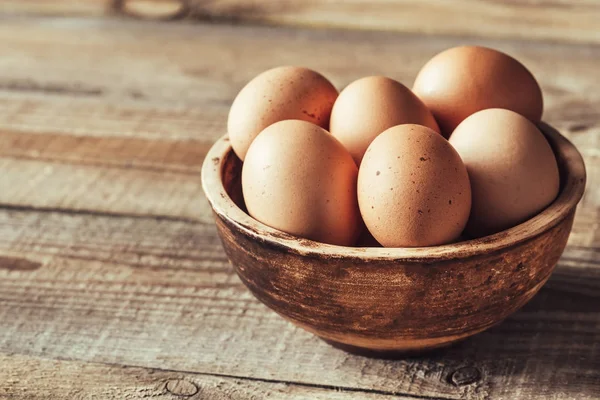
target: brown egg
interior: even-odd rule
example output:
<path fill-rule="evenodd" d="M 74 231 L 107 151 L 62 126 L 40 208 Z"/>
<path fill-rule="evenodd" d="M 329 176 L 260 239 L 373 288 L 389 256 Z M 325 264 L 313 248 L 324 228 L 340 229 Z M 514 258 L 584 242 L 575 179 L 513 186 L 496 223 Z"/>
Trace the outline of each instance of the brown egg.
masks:
<path fill-rule="evenodd" d="M 348 151 L 332 136 L 325 130 L 311 123 L 297 120 L 287 120 L 273 124 L 260 133 L 249 148 L 242 170 L 242 183 L 243 193 L 249 214 L 256 219 L 269 226 L 291 234 L 325 243 L 349 246 L 355 244 L 362 226 L 357 202 L 356 185 L 358 170 Z"/>
<path fill-rule="evenodd" d="M 337 89 L 321 74 L 306 68 L 287 66 L 276 68 L 263 72 L 252 80 L 239 92 L 230 109 L 228 120 L 228 131 L 233 149 L 240 159 L 244 160 L 247 150 L 254 139 L 263 129 L 276 122 L 288 119 L 295 119 L 308 121 L 328 129 L 330 115 L 333 104 L 338 94 Z"/>
<path fill-rule="evenodd" d="M 473 46 L 463 46 L 449 49 L 440 53 L 427 62 L 418 75 L 414 84 L 413 90 L 433 113 L 445 137 L 448 137 L 458 124 L 470 115 L 481 110 L 491 108 L 503 108 L 515 111 L 525 116 L 535 123 L 540 121 L 543 109 L 543 100 L 541 90 L 533 75 L 519 62 L 506 54 L 489 48 Z"/>
<path fill-rule="evenodd" d="M 333 107 L 330 124 L 330 132 L 349 150 L 358 166 L 366 150 L 375 137 L 388 128 L 401 124 L 413 123 L 423 125 L 439 132 L 439 128 L 432 114 L 418 98 L 410 90 L 400 83 L 392 79 L 380 76 L 373 76 L 360 79 L 349 84 L 340 94 Z"/>
<path fill-rule="evenodd" d="M 556 160 L 552 150 L 546 139 L 536 126 L 524 117 L 512 111 L 501 109 L 489 109 L 475 113 L 463 121 L 452 134 L 449 140 L 458 152 L 466 166 L 470 176 L 472 191 L 472 208 L 466 232 L 475 237 L 491 234 L 515 226 L 541 211 L 556 198 L 559 188 L 559 173 Z"/>
<path fill-rule="evenodd" d="M 378 242 L 387 247 L 414 247 L 438 245 L 451 242 L 458 238 L 468 220 L 471 203 L 471 193 L 467 171 L 458 154 L 446 140 L 434 130 L 418 125 L 409 124 L 392 127 L 381 134 L 369 145 L 360 167 L 358 181 L 358 199 L 361 213 L 366 226 Z"/>

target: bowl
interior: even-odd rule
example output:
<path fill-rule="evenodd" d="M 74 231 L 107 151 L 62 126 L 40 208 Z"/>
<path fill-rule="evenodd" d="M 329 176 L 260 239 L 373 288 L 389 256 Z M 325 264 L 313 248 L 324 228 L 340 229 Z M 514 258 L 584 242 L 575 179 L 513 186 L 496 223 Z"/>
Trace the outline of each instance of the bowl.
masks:
<path fill-rule="evenodd" d="M 208 153 L 202 168 L 203 188 L 213 210 L 217 229 L 227 256 L 242 281 L 258 300 L 286 319 L 334 345 L 353 352 L 375 354 L 422 351 L 447 345 L 492 327 L 520 308 L 534 296 L 549 278 L 566 245 L 572 227 L 576 206 L 584 193 L 586 174 L 582 157 L 572 144 L 549 125 L 542 123 L 540 127 L 550 143 L 557 158 L 561 177 L 561 189 L 555 201 L 540 213 L 518 226 L 486 237 L 440 246 L 416 248 L 358 248 L 329 245 L 293 236 L 260 223 L 245 212 L 241 188 L 241 162 L 233 152 L 227 135 L 217 141 Z"/>

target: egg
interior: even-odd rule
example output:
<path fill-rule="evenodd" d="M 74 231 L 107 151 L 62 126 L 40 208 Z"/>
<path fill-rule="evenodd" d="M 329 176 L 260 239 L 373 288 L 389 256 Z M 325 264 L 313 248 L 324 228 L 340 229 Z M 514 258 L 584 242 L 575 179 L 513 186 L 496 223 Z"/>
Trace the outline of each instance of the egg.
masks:
<path fill-rule="evenodd" d="M 358 80 L 351 83 L 341 92 L 334 105 L 331 114 L 330 131 L 348 150 L 352 155 L 355 161 L 359 165 L 368 146 L 377 136 L 385 130 L 396 125 L 412 123 L 426 126 L 436 131 L 440 131 L 432 114 L 418 97 L 402 84 L 392 79 L 381 76 L 370 76 Z"/>
<path fill-rule="evenodd" d="M 412 90 L 426 105 L 431 110 L 439 125 L 443 134 L 448 137 L 458 124 L 470 115 L 481 110 L 491 108 L 505 108 L 520 113 L 535 123 L 540 121 L 543 109 L 543 101 L 541 89 L 534 77 L 525 66 L 513 58 L 499 51 L 483 47 L 473 46 L 463 46 L 449 49 L 440 53 L 427 62 L 418 74 Z"/>
<path fill-rule="evenodd" d="M 458 238 L 468 220 L 471 204 L 471 192 L 467 171 L 458 153 L 441 135 L 429 128 L 413 124 L 405 124 L 390 128 L 375 138 L 368 148 L 360 166 L 357 188 L 359 206 L 364 223 L 375 239 L 385 247 L 409 247 L 432 246 L 452 242 Z"/>
<path fill-rule="evenodd" d="M 294 235 L 324 243 L 348 246 L 354 245 L 360 233 L 362 226 L 357 200 L 356 185 L 358 169 L 349 153 L 337 140 L 321 127 L 305 121 L 295 120 L 286 120 L 272 124 L 259 134 L 249 148 L 242 169 L 242 189 L 249 215 L 269 226 Z"/>
<path fill-rule="evenodd" d="M 498 232 L 521 223 L 541 211 L 555 199 L 559 190 L 559 171 L 553 151 L 541 131 L 529 120 L 513 111 L 502 109 L 487 109 L 476 113 L 465 119 L 452 134 L 449 141 L 459 153 L 467 168 L 470 177 L 472 192 L 472 209 L 466 231 L 472 236 L 478 237 Z"/>
<path fill-rule="evenodd" d="M 318 125 L 327 129 L 333 104 L 338 95 L 337 89 L 321 74 L 306 68 L 286 66 L 268 70 L 255 77 L 241 90 L 234 100 L 229 113 L 227 125 L 228 132 L 233 150 L 241 160 L 245 159 L 246 152 L 254 139 L 263 129 L 276 122 L 288 119 L 304 120 Z"/>

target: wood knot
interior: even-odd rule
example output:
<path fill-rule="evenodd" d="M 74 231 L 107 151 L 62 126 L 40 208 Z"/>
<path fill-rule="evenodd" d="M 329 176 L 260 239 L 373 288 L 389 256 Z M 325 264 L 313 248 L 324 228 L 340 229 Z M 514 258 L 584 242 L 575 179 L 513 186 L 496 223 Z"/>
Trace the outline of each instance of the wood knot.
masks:
<path fill-rule="evenodd" d="M 39 269 L 42 265 L 41 263 L 23 258 L 11 257 L 0 256 L 0 269 L 14 270 L 27 271 L 31 271 Z"/>
<path fill-rule="evenodd" d="M 184 397 L 189 397 L 193 396 L 199 392 L 199 387 L 194 383 L 186 380 L 180 379 L 172 379 L 166 382 L 165 387 L 166 391 L 174 395 Z"/>
<path fill-rule="evenodd" d="M 479 369 L 475 367 L 469 366 L 460 368 L 450 374 L 449 379 L 450 383 L 457 387 L 468 385 L 478 382 L 481 378 L 481 373 Z"/>

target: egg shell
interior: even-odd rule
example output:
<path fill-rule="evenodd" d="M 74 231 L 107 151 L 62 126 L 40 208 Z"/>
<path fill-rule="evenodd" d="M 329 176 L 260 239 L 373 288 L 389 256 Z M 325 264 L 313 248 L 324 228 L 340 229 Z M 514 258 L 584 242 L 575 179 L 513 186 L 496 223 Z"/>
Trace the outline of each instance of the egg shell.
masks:
<path fill-rule="evenodd" d="M 311 123 L 297 120 L 287 120 L 273 124 L 260 133 L 249 148 L 242 170 L 242 187 L 246 205 L 250 215 L 262 223 L 290 234 L 324 243 L 348 246 L 355 245 L 362 226 L 357 202 L 356 185 L 358 169 L 347 150 L 332 136 L 325 130 Z"/>
<path fill-rule="evenodd" d="M 410 123 L 423 125 L 439 132 L 438 126 L 433 116 L 420 99 L 406 87 L 393 79 L 381 76 L 370 76 L 352 82 L 341 92 L 332 109 L 330 125 L 330 131 L 349 151 L 359 166 L 366 149 L 375 137 L 387 129 L 396 125 Z"/>
<path fill-rule="evenodd" d="M 449 141 L 459 153 L 469 172 L 472 190 L 472 205 L 471 214 L 466 231 L 471 236 L 479 237 L 498 232 L 516 225 L 539 213 L 555 199 L 559 190 L 559 172 L 555 156 L 549 144 L 539 129 L 526 118 L 512 111 L 503 109 L 489 109 L 475 113 L 463 121 L 452 134 Z"/>
<path fill-rule="evenodd" d="M 276 122 L 289 119 L 304 120 L 328 129 L 331 110 L 334 102 L 338 95 L 338 91 L 324 76 L 307 68 L 287 66 L 267 70 L 250 81 L 239 93 L 234 100 L 229 113 L 227 127 L 233 150 L 240 159 L 244 160 L 247 150 L 254 139 L 263 129 Z"/>
<path fill-rule="evenodd" d="M 458 154 L 446 140 L 436 132 L 426 127 L 412 124 L 405 124 L 388 129 L 378 136 L 368 148 L 360 167 L 357 190 L 361 214 L 367 227 L 376 240 L 385 247 L 414 247 L 440 245 L 456 240 L 463 230 L 468 219 L 471 203 L 471 192 L 467 171 Z"/>
<path fill-rule="evenodd" d="M 525 66 L 515 59 L 499 51 L 479 46 L 462 46 L 449 49 L 438 54 L 428 61 L 418 74 L 412 89 L 433 113 L 444 135 L 448 137 L 458 124 L 470 115 L 481 110 L 491 108 L 505 108 L 520 113 L 534 122 L 540 122 L 543 109 L 543 101 L 541 89 L 534 77 Z"/>

